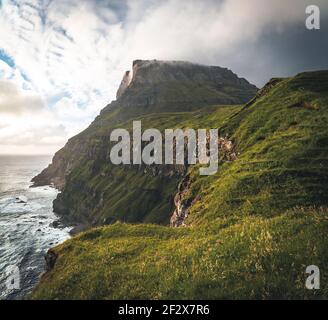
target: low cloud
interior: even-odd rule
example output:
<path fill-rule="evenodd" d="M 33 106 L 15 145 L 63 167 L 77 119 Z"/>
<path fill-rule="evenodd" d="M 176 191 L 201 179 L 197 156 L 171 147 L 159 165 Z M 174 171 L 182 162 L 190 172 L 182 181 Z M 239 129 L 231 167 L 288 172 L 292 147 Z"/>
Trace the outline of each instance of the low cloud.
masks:
<path fill-rule="evenodd" d="M 42 111 L 44 107 L 44 103 L 40 97 L 18 89 L 15 84 L 9 81 L 4 80 L 0 80 L 0 114 L 4 113 L 16 115 L 22 115 L 28 113 L 33 113 Z"/>
<path fill-rule="evenodd" d="M 0 153 L 8 154 L 9 153 L 20 153 L 25 154 L 29 153 L 46 154 L 54 153 L 55 152 L 66 143 L 68 136 L 66 129 L 63 125 L 59 125 L 53 120 L 51 116 L 32 114 L 26 115 L 23 117 L 14 117 L 11 115 L 1 115 L 0 132 Z"/>
<path fill-rule="evenodd" d="M 257 85 L 261 86 L 270 79 L 277 70 L 277 66 L 282 65 L 279 69 L 281 76 L 292 75 L 312 66 L 316 69 L 328 66 L 328 61 L 324 64 L 316 60 L 316 56 L 309 57 L 308 53 L 314 45 L 317 51 L 328 53 L 328 47 L 326 33 L 322 32 L 316 42 L 310 41 L 309 38 L 318 36 L 315 32 L 310 33 L 305 27 L 305 8 L 310 4 L 317 4 L 320 8 L 322 25 L 327 22 L 328 10 L 328 4 L 326 0 L 277 0 L 273 1 L 267 0 L 215 0 L 199 1 L 195 0 L 187 1 L 170 0 L 164 1 L 148 10 L 140 21 L 131 27 L 127 40 L 129 49 L 133 56 L 140 58 L 177 59 L 185 60 L 228 67 Z M 286 38 L 290 44 L 288 55 L 284 55 L 282 60 L 280 51 L 284 50 Z M 301 65 L 294 69 L 295 59 L 304 61 Z M 271 39 L 275 40 L 270 43 Z"/>

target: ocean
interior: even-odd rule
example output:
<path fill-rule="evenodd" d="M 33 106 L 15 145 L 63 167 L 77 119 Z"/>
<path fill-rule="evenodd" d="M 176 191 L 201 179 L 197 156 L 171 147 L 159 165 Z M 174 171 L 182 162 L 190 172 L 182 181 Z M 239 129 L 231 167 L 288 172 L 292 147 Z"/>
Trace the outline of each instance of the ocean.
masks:
<path fill-rule="evenodd" d="M 52 202 L 56 198 L 58 191 L 50 186 L 31 188 L 31 179 L 51 162 L 51 157 L 47 156 L 0 156 L 0 300 L 6 299 L 10 300 L 25 299 L 37 283 L 45 268 L 44 256 L 48 249 L 68 239 L 71 228 L 54 228 L 51 224 L 59 219 L 54 213 L 52 207 Z"/>

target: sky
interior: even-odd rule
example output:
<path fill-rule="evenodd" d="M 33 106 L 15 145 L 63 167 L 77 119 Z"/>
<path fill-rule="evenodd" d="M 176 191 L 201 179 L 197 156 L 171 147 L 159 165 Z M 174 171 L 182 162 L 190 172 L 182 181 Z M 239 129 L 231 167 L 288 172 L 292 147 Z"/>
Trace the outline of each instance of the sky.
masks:
<path fill-rule="evenodd" d="M 131 69 L 132 61 L 138 59 L 185 60 L 193 62 L 226 67 L 260 87 L 274 76 L 290 76 L 306 70 L 328 69 L 328 4 L 327 0 L 155 0 L 0 0 L 0 154 L 52 154 L 61 148 L 69 138 L 86 128 L 105 106 L 113 100 L 125 71 Z M 308 30 L 305 26 L 306 15 L 305 8 L 309 5 L 316 5 L 320 8 L 321 30 Z"/>

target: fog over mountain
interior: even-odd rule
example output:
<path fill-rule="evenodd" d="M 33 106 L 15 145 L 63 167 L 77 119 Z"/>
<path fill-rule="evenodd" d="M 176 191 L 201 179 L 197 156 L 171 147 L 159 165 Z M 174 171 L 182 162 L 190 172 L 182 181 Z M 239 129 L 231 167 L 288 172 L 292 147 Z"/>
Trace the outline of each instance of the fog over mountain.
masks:
<path fill-rule="evenodd" d="M 113 1 L 95 0 L 91 1 L 37 0 L 22 1 L 2 0 L 0 7 L 0 153 L 52 153 L 64 144 L 67 139 L 86 127 L 105 105 L 115 98 L 117 89 L 125 71 L 130 69 L 131 60 L 140 59 L 185 60 L 197 63 L 226 67 L 260 87 L 274 76 L 289 76 L 305 70 L 322 69 L 327 68 L 328 41 L 326 36 L 328 5 L 325 0 L 291 0 L 287 1 L 235 0 L 201 0 L 183 1 L 173 0 Z M 305 27 L 305 7 L 310 4 L 319 6 L 321 13 L 321 30 L 308 31 Z"/>

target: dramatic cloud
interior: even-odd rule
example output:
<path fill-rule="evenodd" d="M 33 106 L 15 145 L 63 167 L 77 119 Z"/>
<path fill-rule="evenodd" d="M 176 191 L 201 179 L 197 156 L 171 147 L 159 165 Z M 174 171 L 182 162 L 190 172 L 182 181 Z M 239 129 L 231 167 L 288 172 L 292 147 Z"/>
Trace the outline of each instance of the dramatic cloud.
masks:
<path fill-rule="evenodd" d="M 133 59 L 167 59 L 184 60 L 227 67 L 261 87 L 271 76 L 286 76 L 308 69 L 328 68 L 326 56 L 328 52 L 326 17 L 328 13 L 327 0 L 275 0 L 192 0 L 188 1 L 174 0 L 31 0 L 25 1 L 3 0 L 0 12 L 0 153 L 16 152 L 22 144 L 31 143 L 30 150 L 47 150 L 52 153 L 61 146 L 67 138 L 77 133 L 88 125 L 104 106 L 113 99 L 125 70 L 130 69 Z M 322 31 L 310 31 L 305 28 L 305 9 L 308 4 L 320 5 Z M 27 153 L 28 147 L 23 148 Z"/>

